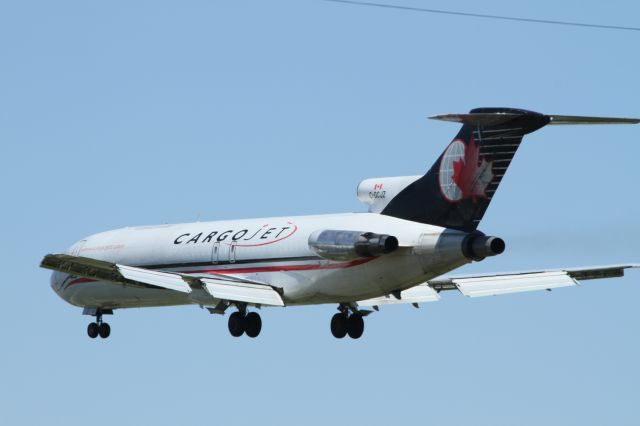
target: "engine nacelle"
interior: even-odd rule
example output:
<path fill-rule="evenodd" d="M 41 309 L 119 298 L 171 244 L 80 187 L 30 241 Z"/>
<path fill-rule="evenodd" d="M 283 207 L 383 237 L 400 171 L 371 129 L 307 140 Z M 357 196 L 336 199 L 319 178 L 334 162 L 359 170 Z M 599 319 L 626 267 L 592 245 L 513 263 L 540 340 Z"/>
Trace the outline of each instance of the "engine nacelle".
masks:
<path fill-rule="evenodd" d="M 308 241 L 311 249 L 320 256 L 326 259 L 343 261 L 346 260 L 354 260 L 360 258 L 374 257 L 393 252 L 399 247 L 398 239 L 394 236 L 379 234 L 368 232 L 341 230 L 320 230 L 311 234 Z"/>
<path fill-rule="evenodd" d="M 469 234 L 462 240 L 462 252 L 465 257 L 470 260 L 480 261 L 486 257 L 493 256 L 503 253 L 506 246 L 504 240 L 498 237 L 488 236 L 478 232 L 478 233 Z"/>

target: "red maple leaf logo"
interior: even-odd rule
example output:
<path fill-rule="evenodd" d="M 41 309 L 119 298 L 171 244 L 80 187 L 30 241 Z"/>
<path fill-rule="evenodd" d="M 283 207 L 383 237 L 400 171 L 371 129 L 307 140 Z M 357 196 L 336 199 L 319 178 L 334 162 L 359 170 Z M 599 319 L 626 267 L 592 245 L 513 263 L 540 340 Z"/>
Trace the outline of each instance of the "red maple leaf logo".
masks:
<path fill-rule="evenodd" d="M 463 157 L 457 160 L 453 161 L 453 174 L 452 179 L 456 185 L 460 188 L 462 195 L 461 199 L 472 198 L 474 203 L 479 198 L 487 198 L 486 188 L 494 177 L 492 170 L 492 162 L 488 162 L 483 158 L 481 159 L 479 153 L 480 147 L 472 137 L 465 148 Z"/>

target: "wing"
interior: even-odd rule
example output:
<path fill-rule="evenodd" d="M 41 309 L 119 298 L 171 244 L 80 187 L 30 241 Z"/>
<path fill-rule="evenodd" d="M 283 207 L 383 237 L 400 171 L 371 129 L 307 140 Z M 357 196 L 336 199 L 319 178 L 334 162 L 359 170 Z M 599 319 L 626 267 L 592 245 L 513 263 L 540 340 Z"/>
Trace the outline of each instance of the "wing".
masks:
<path fill-rule="evenodd" d="M 171 272 L 163 272 L 145 268 L 135 267 L 83 257 L 63 254 L 51 254 L 44 257 L 41 263 L 41 267 L 66 273 L 85 278 L 107 281 L 138 287 L 153 287 L 186 293 L 191 293 L 193 289 L 203 289 L 210 294 L 213 298 L 233 302 L 239 302 L 264 305 L 284 306 L 280 289 L 267 284 L 216 274 L 203 277 L 194 275 Z"/>
<path fill-rule="evenodd" d="M 430 287 L 428 283 L 424 283 L 400 292 L 398 293 L 386 295 L 381 297 L 358 301 L 357 304 L 361 306 L 375 306 L 393 304 L 404 304 L 408 303 L 415 304 L 425 302 L 439 301 L 440 297 L 437 291 Z"/>
<path fill-rule="evenodd" d="M 220 278 L 198 277 L 189 276 L 184 279 L 202 283 L 206 291 L 212 296 L 217 299 L 228 301 L 236 301 L 258 305 L 283 306 L 285 305 L 281 295 L 282 290 L 266 284 L 259 284 L 252 282 L 240 280 L 231 281 L 227 279 Z"/>
<path fill-rule="evenodd" d="M 467 276 L 436 278 L 427 282 L 395 294 L 357 302 L 359 305 L 374 306 L 388 304 L 428 302 L 439 300 L 438 292 L 450 290 L 458 290 L 464 295 L 470 297 L 479 297 L 540 290 L 546 290 L 577 285 L 579 280 L 584 280 L 619 277 L 624 276 L 624 270 L 630 268 L 639 268 L 640 264 L 618 264 L 620 265 L 597 266 L 588 267 L 507 273 L 479 274 Z"/>

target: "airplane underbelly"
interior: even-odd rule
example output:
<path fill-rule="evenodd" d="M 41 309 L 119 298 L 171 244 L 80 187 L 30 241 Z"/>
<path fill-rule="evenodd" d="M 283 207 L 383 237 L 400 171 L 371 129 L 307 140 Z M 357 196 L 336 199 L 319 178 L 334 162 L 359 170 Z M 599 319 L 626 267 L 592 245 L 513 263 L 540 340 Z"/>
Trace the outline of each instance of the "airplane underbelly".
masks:
<path fill-rule="evenodd" d="M 370 258 L 360 263 L 347 267 L 308 272 L 303 274 L 291 275 L 278 274 L 270 278 L 272 284 L 276 285 L 277 280 L 285 278 L 283 287 L 287 304 L 302 304 L 344 302 L 364 299 L 381 296 L 395 290 L 407 288 L 419 282 L 424 273 L 418 259 L 412 256 L 397 255 L 384 258 Z"/>
<path fill-rule="evenodd" d="M 185 294 L 169 290 L 150 288 L 140 288 L 104 281 L 94 281 L 77 278 L 67 283 L 63 288 L 56 289 L 56 293 L 69 303 L 79 307 L 118 308 L 147 307 L 181 305 L 194 303 Z"/>

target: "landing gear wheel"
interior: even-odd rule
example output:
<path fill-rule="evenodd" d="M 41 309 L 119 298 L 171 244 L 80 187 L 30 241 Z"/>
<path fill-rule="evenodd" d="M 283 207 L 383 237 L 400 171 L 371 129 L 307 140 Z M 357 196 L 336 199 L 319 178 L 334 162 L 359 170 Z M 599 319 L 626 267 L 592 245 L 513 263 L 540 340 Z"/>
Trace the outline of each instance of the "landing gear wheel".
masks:
<path fill-rule="evenodd" d="M 255 312 L 249 312 L 244 319 L 245 332 L 247 336 L 253 338 L 257 337 L 260 333 L 262 324 L 260 315 Z"/>
<path fill-rule="evenodd" d="M 87 328 L 87 333 L 89 337 L 93 339 L 97 337 L 99 333 L 99 326 L 97 323 L 93 322 L 89 324 Z"/>
<path fill-rule="evenodd" d="M 345 337 L 347 333 L 347 328 L 348 318 L 345 314 L 341 313 L 337 313 L 332 317 L 331 322 L 331 332 L 334 337 L 340 339 Z"/>
<path fill-rule="evenodd" d="M 358 314 L 353 314 L 348 318 L 347 325 L 347 331 L 349 335 L 352 339 L 357 339 L 361 337 L 363 333 L 364 329 L 364 321 L 362 315 Z"/>
<path fill-rule="evenodd" d="M 108 323 L 101 323 L 98 327 L 98 332 L 101 338 L 106 339 L 110 334 L 110 327 Z"/>
<path fill-rule="evenodd" d="M 241 336 L 245 331 L 245 317 L 239 312 L 233 312 L 229 317 L 228 323 L 228 327 L 229 331 L 232 336 L 237 337 Z"/>

